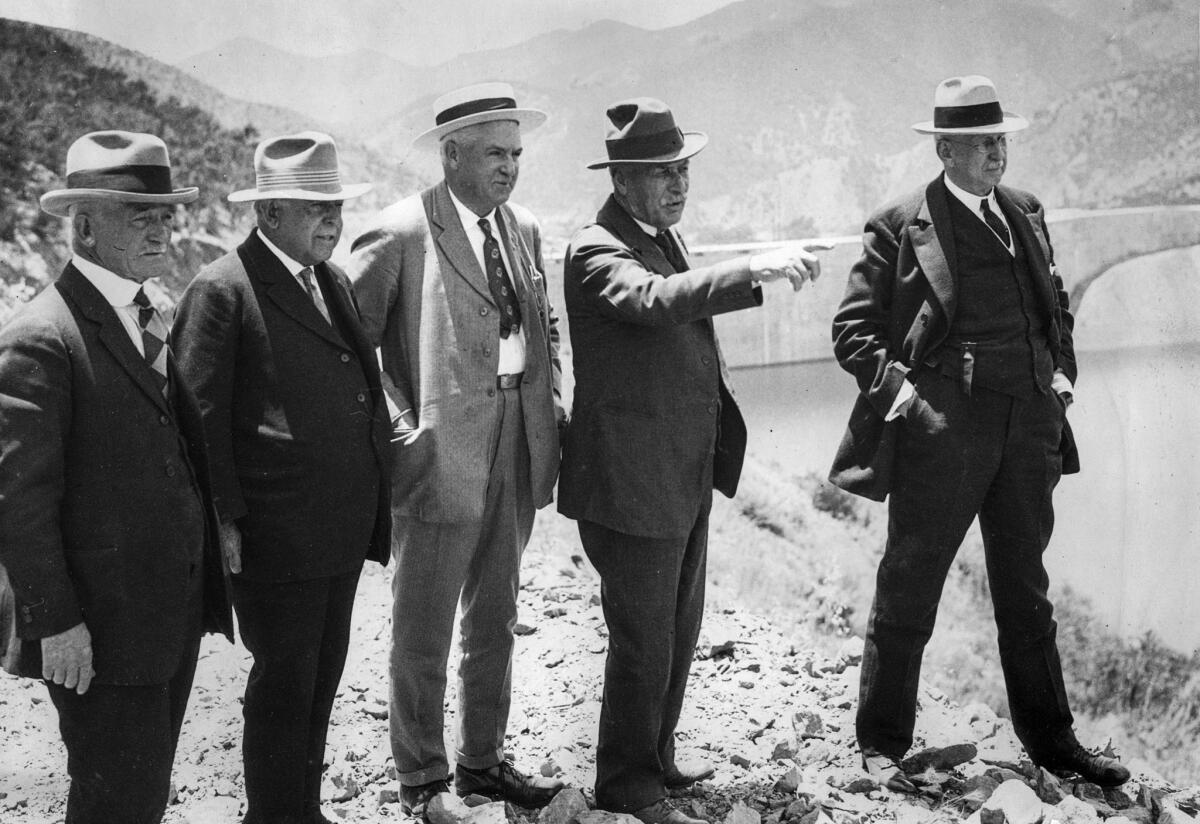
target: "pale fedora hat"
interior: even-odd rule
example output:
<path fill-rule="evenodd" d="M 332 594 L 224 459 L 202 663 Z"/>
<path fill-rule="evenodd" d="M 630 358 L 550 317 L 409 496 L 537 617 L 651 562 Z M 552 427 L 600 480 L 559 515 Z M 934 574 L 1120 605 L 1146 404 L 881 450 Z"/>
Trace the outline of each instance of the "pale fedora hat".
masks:
<path fill-rule="evenodd" d="M 372 183 L 342 184 L 336 144 L 331 136 L 317 131 L 307 131 L 266 139 L 257 146 L 254 159 L 256 188 L 236 191 L 227 196 L 230 202 L 240 202 L 271 199 L 293 199 L 315 201 L 345 200 L 361 196 L 372 188 Z"/>
<path fill-rule="evenodd" d="M 69 206 L 77 202 L 100 200 L 166 205 L 192 202 L 198 198 L 198 187 L 173 188 L 167 146 L 155 135 L 115 130 L 91 132 L 76 140 L 68 149 L 66 163 L 66 188 L 45 193 L 40 199 L 41 208 L 50 215 L 67 218 Z"/>
<path fill-rule="evenodd" d="M 923 134 L 985 134 L 1015 132 L 1027 128 L 1029 124 L 1024 117 L 1001 110 L 995 87 L 990 79 L 978 74 L 949 78 L 941 82 L 935 91 L 934 120 L 913 124 L 912 129 Z"/>
<path fill-rule="evenodd" d="M 505 120 L 516 121 L 522 131 L 529 131 L 541 125 L 547 118 L 546 113 L 536 109 L 517 107 L 513 88 L 510 84 L 502 82 L 486 82 L 471 85 L 448 92 L 435 100 L 433 106 L 435 126 L 418 135 L 413 142 L 414 148 L 427 149 L 435 148 L 445 136 L 461 128 L 480 123 Z"/>
<path fill-rule="evenodd" d="M 656 164 L 673 162 L 689 158 L 703 149 L 709 141 L 705 133 L 696 131 L 685 132 L 678 128 L 670 108 L 663 102 L 654 98 L 642 97 L 621 101 L 610 106 L 606 113 L 608 119 L 606 143 L 608 157 L 588 164 L 588 169 L 599 169 L 621 164 Z"/>

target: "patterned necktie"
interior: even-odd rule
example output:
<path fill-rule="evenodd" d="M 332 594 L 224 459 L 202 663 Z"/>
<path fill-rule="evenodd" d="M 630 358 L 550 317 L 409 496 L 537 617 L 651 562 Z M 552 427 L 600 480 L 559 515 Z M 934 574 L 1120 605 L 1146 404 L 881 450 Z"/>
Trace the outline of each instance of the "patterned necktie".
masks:
<path fill-rule="evenodd" d="M 329 311 L 318 286 L 315 280 L 315 274 L 312 267 L 304 267 L 297 275 L 304 287 L 309 297 L 325 320 L 331 323 Z"/>
<path fill-rule="evenodd" d="M 662 228 L 654 238 L 655 242 L 663 253 L 667 260 L 677 272 L 682 272 L 688 269 L 686 262 L 670 235 L 668 230 Z"/>
<path fill-rule="evenodd" d="M 507 338 L 513 329 L 518 328 L 521 321 L 520 309 L 504 264 L 497 240 L 492 234 L 489 221 L 485 218 L 479 218 L 478 224 L 484 234 L 483 254 L 485 271 L 489 288 L 494 301 L 501 311 L 500 326 L 500 338 Z"/>
<path fill-rule="evenodd" d="M 169 333 L 165 321 L 150 302 L 143 289 L 139 288 L 133 300 L 138 308 L 138 322 L 141 333 L 144 358 L 153 371 L 160 391 L 167 397 L 168 389 L 167 357 L 169 345 Z"/>
<path fill-rule="evenodd" d="M 987 224 L 1007 248 L 1011 248 L 1011 238 L 1009 230 L 1003 221 L 991 210 L 987 199 L 982 199 L 980 208 L 984 219 Z"/>

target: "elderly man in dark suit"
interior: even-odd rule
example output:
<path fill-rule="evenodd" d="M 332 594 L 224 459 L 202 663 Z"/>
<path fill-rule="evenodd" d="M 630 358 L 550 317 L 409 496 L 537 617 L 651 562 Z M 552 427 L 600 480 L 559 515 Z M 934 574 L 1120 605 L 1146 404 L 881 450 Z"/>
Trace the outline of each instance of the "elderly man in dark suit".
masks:
<path fill-rule="evenodd" d="M 203 429 L 196 401 L 174 366 L 164 322 L 141 285 L 168 272 L 174 208 L 197 198 L 196 188 L 173 189 L 166 145 L 153 135 L 106 130 L 89 134 L 72 143 L 67 155 L 67 188 L 47 193 L 40 202 L 47 213 L 71 219 L 73 255 L 57 282 L 20 310 L 0 332 L 0 559 L 10 578 L 19 645 L 8 657 L 20 675 L 44 678 L 59 718 L 71 779 L 66 822 L 160 822 L 168 800 L 171 767 L 194 674 L 202 631 L 233 633 L 208 482 Z"/>
<path fill-rule="evenodd" d="M 747 435 L 710 320 L 715 315 L 762 304 L 761 283 L 785 279 L 796 289 L 819 273 L 819 262 L 806 248 L 794 247 L 692 270 L 681 237 L 670 228 L 681 220 L 688 192 L 689 159 L 707 144 L 702 132 L 681 132 L 665 103 L 642 97 L 618 103 L 608 109 L 608 156 L 588 168 L 609 168 L 614 191 L 593 222 L 576 232 L 565 261 L 565 296 L 574 355 L 575 394 L 571 420 L 564 439 L 559 511 L 577 521 L 584 549 L 601 576 L 603 608 L 610 635 L 597 754 L 596 801 L 601 808 L 633 814 L 648 824 L 692 824 L 695 820 L 666 804 L 667 789 L 685 786 L 713 774 L 711 766 L 676 759 L 674 735 L 703 611 L 708 520 L 713 488 L 732 497 L 739 481 Z"/>
<path fill-rule="evenodd" d="M 867 772 L 894 789 L 913 790 L 898 763 L 912 743 L 921 657 L 932 632 L 944 578 L 969 526 L 979 517 L 998 632 L 1000 653 L 1014 728 L 1034 763 L 1106 786 L 1123 784 L 1130 773 L 1115 760 L 1086 751 L 1076 740 L 1064 685 L 1043 557 L 1053 526 L 1052 492 L 1062 474 L 1080 468 L 1066 415 L 1076 375 L 1071 316 L 1062 280 L 1057 272 L 1041 203 L 1029 193 L 999 185 L 1008 161 L 1006 135 L 1028 126 L 1024 119 L 1001 110 L 993 83 L 980 75 L 946 79 L 936 90 L 934 120 L 913 127 L 932 136 L 945 172 L 925 187 L 880 210 L 866 222 L 863 255 L 852 271 L 832 328 L 836 356 L 861 389 L 830 477 L 839 487 L 880 501 L 890 493 L 888 539 L 867 631 L 856 730 Z"/>
<path fill-rule="evenodd" d="M 403 810 L 418 815 L 432 797 L 448 789 L 448 762 L 443 742 L 443 707 L 448 657 L 456 608 L 461 599 L 463 613 L 455 787 L 459 795 L 477 793 L 535 808 L 549 802 L 562 783 L 519 771 L 504 754 L 520 564 L 537 509 L 550 502 L 558 468 L 559 370 L 556 320 L 547 299 L 538 222 L 529 211 L 508 201 L 518 176 L 522 133 L 545 121 L 543 112 L 517 107 L 510 85 L 486 82 L 453 91 L 435 101 L 435 126 L 416 138 L 416 147 L 439 150 L 445 181 L 386 208 L 353 246 L 350 271 L 369 337 L 380 348 L 386 388 L 398 406 L 404 435 L 398 449 L 393 500 L 396 533 L 390 726 Z"/>
<path fill-rule="evenodd" d="M 213 463 L 222 546 L 232 571 L 233 595 L 243 641 L 254 657 L 245 695 L 243 752 L 247 801 L 246 824 L 326 821 L 320 810 L 320 783 L 328 721 L 346 657 L 355 591 L 365 558 L 386 563 L 389 553 L 388 475 L 390 470 L 390 423 L 374 350 L 364 333 L 346 275 L 327 262 L 340 236 L 342 202 L 367 192 L 371 184 L 342 185 L 334 141 L 322 132 L 305 132 L 262 141 L 255 154 L 256 188 L 230 194 L 230 202 L 254 201 L 258 226 L 240 247 L 201 270 L 182 297 L 175 325 L 181 369 L 199 394 Z"/>

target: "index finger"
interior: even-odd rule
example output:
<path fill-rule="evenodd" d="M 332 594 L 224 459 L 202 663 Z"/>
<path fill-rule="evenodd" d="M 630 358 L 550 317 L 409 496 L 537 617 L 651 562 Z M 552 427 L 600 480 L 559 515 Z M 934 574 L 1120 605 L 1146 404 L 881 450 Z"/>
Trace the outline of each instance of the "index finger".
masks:
<path fill-rule="evenodd" d="M 825 251 L 832 250 L 836 244 L 825 240 L 815 240 L 811 241 L 803 241 L 801 245 L 808 251 Z"/>

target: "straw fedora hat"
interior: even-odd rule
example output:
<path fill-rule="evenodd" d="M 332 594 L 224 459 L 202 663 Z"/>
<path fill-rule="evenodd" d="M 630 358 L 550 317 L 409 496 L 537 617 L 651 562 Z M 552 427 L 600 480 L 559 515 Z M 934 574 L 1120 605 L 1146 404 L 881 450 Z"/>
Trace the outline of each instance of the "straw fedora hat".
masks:
<path fill-rule="evenodd" d="M 254 160 L 256 188 L 236 191 L 227 196 L 230 203 L 270 199 L 291 199 L 315 201 L 345 200 L 361 196 L 372 188 L 372 183 L 342 184 L 337 149 L 333 138 L 321 132 L 306 131 L 295 134 L 270 138 L 261 142 L 256 149 Z"/>
<path fill-rule="evenodd" d="M 509 84 L 501 82 L 487 82 L 470 85 L 444 94 L 435 100 L 433 105 L 435 126 L 418 135 L 413 142 L 413 148 L 426 149 L 435 148 L 445 136 L 457 130 L 474 124 L 502 120 L 516 121 L 522 131 L 529 131 L 541 125 L 547 118 L 546 113 L 536 109 L 516 107 L 514 88 Z"/>
<path fill-rule="evenodd" d="M 1001 110 L 994 84 L 987 77 L 975 75 L 948 78 L 940 83 L 935 92 L 934 119 L 915 124 L 911 127 L 921 134 L 986 134 L 1014 132 L 1027 128 L 1029 124 L 1024 117 Z"/>
<path fill-rule="evenodd" d="M 173 188 L 168 153 L 165 143 L 155 135 L 114 130 L 91 132 L 76 140 L 68 149 L 66 163 L 66 188 L 45 193 L 40 199 L 41 208 L 50 215 L 67 218 L 69 206 L 77 202 L 99 200 L 166 205 L 192 202 L 198 198 L 198 187 Z"/>
<path fill-rule="evenodd" d="M 608 157 L 588 164 L 588 169 L 599 169 L 620 164 L 655 164 L 679 161 L 695 155 L 706 146 L 708 139 L 704 133 L 696 131 L 684 132 L 677 127 L 672 112 L 664 102 L 653 98 L 643 97 L 621 101 L 610 106 L 606 113 L 608 120 L 606 143 Z"/>

